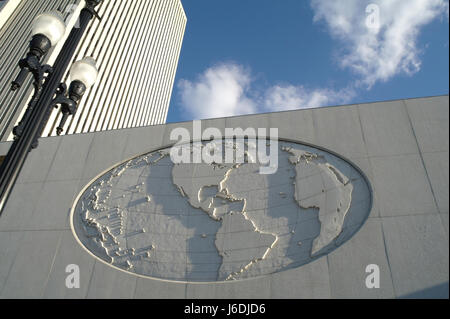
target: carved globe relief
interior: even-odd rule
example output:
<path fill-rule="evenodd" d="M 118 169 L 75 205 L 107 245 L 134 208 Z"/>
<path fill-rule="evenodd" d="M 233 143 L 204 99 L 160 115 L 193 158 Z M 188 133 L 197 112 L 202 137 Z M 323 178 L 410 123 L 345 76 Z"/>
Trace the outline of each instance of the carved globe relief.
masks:
<path fill-rule="evenodd" d="M 249 160 L 240 164 L 199 163 L 195 164 L 173 164 L 169 148 L 148 153 L 122 163 L 93 181 L 79 196 L 72 211 L 72 227 L 80 243 L 91 253 L 110 265 L 135 274 L 160 279 L 187 282 L 210 282 L 246 279 L 283 271 L 304 265 L 330 252 L 343 244 L 356 233 L 368 217 L 372 203 L 370 186 L 361 172 L 349 162 L 327 151 L 293 142 L 279 141 L 278 146 L 278 168 L 274 174 L 259 174 L 260 165 Z M 223 148 L 237 149 L 234 142 L 224 141 Z"/>

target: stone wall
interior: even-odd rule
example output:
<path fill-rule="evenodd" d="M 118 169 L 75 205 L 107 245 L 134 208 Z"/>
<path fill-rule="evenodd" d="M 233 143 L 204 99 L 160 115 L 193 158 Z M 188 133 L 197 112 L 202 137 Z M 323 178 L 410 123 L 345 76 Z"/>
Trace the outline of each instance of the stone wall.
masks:
<path fill-rule="evenodd" d="M 175 282 L 137 276 L 112 267 L 94 257 L 76 240 L 71 227 L 70 213 L 80 192 L 94 179 L 109 169 L 130 158 L 172 145 L 169 133 L 176 127 L 192 128 L 192 122 L 42 139 L 39 148 L 30 154 L 0 220 L 0 297 L 5 298 L 367 298 L 448 297 L 449 241 L 449 101 L 447 96 L 403 100 L 235 117 L 202 121 L 203 128 L 216 127 L 222 130 L 227 127 L 278 127 L 280 138 L 315 146 L 341 156 L 358 167 L 367 178 L 372 190 L 373 203 L 369 216 L 361 228 L 345 243 L 329 253 L 303 266 L 261 277 L 229 282 L 205 283 Z M 81 278 L 79 289 L 67 289 L 65 283 L 67 275 L 66 268 L 69 264 L 79 265 Z M 366 267 L 371 264 L 379 265 L 380 272 L 380 289 L 366 288 Z M 5 155 L 10 143 L 1 143 L 0 155 Z"/>

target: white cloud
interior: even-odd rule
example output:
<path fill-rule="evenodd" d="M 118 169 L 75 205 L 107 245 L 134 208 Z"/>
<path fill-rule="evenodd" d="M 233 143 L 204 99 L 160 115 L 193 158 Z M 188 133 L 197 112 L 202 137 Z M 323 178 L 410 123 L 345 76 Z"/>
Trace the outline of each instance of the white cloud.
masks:
<path fill-rule="evenodd" d="M 340 41 L 342 45 L 337 54 L 338 63 L 344 68 L 350 69 L 357 74 L 356 78 L 350 81 L 346 88 L 338 90 L 327 88 L 309 88 L 287 84 L 283 85 L 275 85 L 263 90 L 255 88 L 251 72 L 242 66 L 234 63 L 222 63 L 207 69 L 195 81 L 181 80 L 178 84 L 182 107 L 191 118 L 200 119 L 222 117 L 246 114 L 335 105 L 348 103 L 356 96 L 356 92 L 362 85 L 369 88 L 378 82 L 385 82 L 399 74 L 412 75 L 421 69 L 420 50 L 417 44 L 420 29 L 438 17 L 446 15 L 448 20 L 448 0 L 311 0 L 315 23 L 323 21 L 332 36 Z M 367 26 L 367 16 L 366 9 L 369 4 L 375 4 L 379 10 L 379 28 L 375 29 Z"/>
<path fill-rule="evenodd" d="M 233 116 L 237 115 L 317 107 L 348 102 L 354 95 L 353 90 L 349 89 L 338 91 L 327 89 L 307 89 L 302 86 L 282 85 L 276 85 L 264 90 L 258 90 L 254 88 L 254 81 L 249 71 L 240 65 L 232 63 L 221 63 L 206 70 L 194 81 L 182 80 L 178 83 L 178 87 L 182 106 L 185 112 L 193 119 L 202 119 Z"/>
<path fill-rule="evenodd" d="M 255 113 L 257 109 L 254 101 L 248 97 L 251 81 L 250 73 L 241 66 L 233 63 L 223 63 L 210 68 L 198 77 L 197 81 L 181 80 L 178 84 L 182 105 L 185 111 L 195 119 L 203 119 Z"/>
<path fill-rule="evenodd" d="M 360 83 L 370 87 L 379 81 L 384 82 L 401 73 L 411 75 L 421 69 L 420 50 L 417 46 L 417 39 L 421 28 L 439 16 L 446 14 L 448 20 L 448 1 L 441 0 L 312 0 L 311 5 L 315 14 L 314 21 L 325 21 L 332 36 L 340 40 L 343 45 L 343 49 L 337 56 L 342 67 L 351 69 L 361 77 Z M 374 29 L 368 28 L 366 24 L 366 7 L 372 3 L 377 5 L 379 9 L 380 25 L 379 31 L 374 33 Z"/>
<path fill-rule="evenodd" d="M 327 106 L 335 104 L 344 104 L 348 102 L 354 97 L 355 93 L 350 87 L 342 90 L 318 89 L 313 89 L 309 90 L 301 86 L 286 85 L 284 86 L 277 85 L 268 89 L 265 94 L 264 103 L 264 107 L 266 111 L 280 111 L 304 108 L 310 108 L 323 106 Z"/>

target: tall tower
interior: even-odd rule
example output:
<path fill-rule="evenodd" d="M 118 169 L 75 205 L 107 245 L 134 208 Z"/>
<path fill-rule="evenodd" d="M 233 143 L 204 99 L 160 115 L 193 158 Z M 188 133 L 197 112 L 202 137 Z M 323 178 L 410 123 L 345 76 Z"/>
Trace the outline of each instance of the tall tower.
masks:
<path fill-rule="evenodd" d="M 24 57 L 28 51 L 28 44 L 31 37 L 31 24 L 34 18 L 39 14 L 47 11 L 58 10 L 62 12 L 68 23 L 70 19 L 70 13 L 66 12 L 66 7 L 78 5 L 78 0 L 8 0 L 1 9 L 0 14 L 0 141 L 5 141 L 10 135 L 14 126 L 25 109 L 27 103 L 31 96 L 33 89 L 31 84 L 32 80 L 30 75 L 19 91 L 15 92 L 10 91 L 11 83 L 19 72 L 18 61 Z M 49 62 L 61 47 L 57 46 L 51 50 L 44 61 Z"/>
<path fill-rule="evenodd" d="M 86 56 L 91 56 L 96 59 L 99 75 L 97 82 L 85 95 L 79 105 L 77 113 L 66 122 L 63 134 L 70 134 L 162 124 L 166 121 L 172 91 L 187 20 L 180 0 L 148 0 L 126 1 L 104 0 L 98 9 L 101 20 L 96 19 L 89 27 L 81 41 L 73 58 L 73 62 Z M 0 72 L 0 135 L 3 139 L 12 137 L 10 133 L 26 106 L 26 101 L 31 92 L 18 92 L 22 96 L 19 110 L 13 110 L 14 103 L 6 103 L 13 95 L 9 91 L 9 84 L 17 71 L 16 62 L 25 54 L 29 37 L 29 24 L 34 16 L 50 9 L 57 9 L 65 14 L 69 26 L 67 35 L 72 25 L 76 27 L 78 12 L 84 4 L 78 0 L 20 0 L 19 5 L 0 31 L 0 49 L 8 51 L 9 61 L 0 61 L 0 68 L 8 71 L 9 77 Z M 61 115 L 55 108 L 42 136 L 55 136 Z M 56 47 L 49 56 L 49 64 L 55 59 L 61 47 Z M 18 25 L 21 29 L 23 37 L 16 36 Z M 69 82 L 68 74 L 64 79 Z M 21 97 L 14 97 L 15 101 Z"/>

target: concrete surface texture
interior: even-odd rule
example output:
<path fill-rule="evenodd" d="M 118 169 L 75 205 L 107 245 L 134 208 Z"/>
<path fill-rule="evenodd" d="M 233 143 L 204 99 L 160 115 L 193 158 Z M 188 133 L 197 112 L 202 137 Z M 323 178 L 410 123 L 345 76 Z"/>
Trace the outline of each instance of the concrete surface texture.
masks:
<path fill-rule="evenodd" d="M 448 298 L 449 241 L 448 202 L 449 143 L 448 139 L 449 105 L 448 96 L 434 97 L 254 115 L 202 121 L 202 128 L 215 127 L 225 134 L 225 128 L 279 128 L 278 168 L 274 175 L 257 174 L 257 164 L 174 164 L 170 161 L 171 131 L 180 127 L 192 132 L 192 122 L 42 139 L 39 148 L 30 154 L 0 220 L 0 298 L 416 298 L 425 297 Z M 78 288 L 67 287 L 68 265 L 77 265 L 80 275 Z M 374 276 L 379 274 L 379 288 L 369 288 Z M 6 154 L 10 143 L 1 143 L 0 155 Z M 374 264 L 379 272 L 366 272 Z"/>
<path fill-rule="evenodd" d="M 323 151 L 287 142 L 269 141 L 276 145 L 278 170 L 273 174 L 259 174 L 260 161 L 250 159 L 256 154 L 249 142 L 238 143 L 229 139 L 214 142 L 214 146 L 220 157 L 217 161 L 209 163 L 173 163 L 169 149 L 160 150 L 131 159 L 104 174 L 87 187 L 75 205 L 71 218 L 76 235 L 83 246 L 104 261 L 132 273 L 168 280 L 191 282 L 212 282 L 252 278 L 300 266 L 330 252 L 349 238 L 362 226 L 370 211 L 372 201 L 369 187 L 364 177 L 345 161 Z M 221 159 L 231 152 L 237 155 L 242 147 L 241 153 L 249 157 L 240 164 L 228 163 Z M 210 142 L 197 145 L 202 152 L 213 146 Z M 263 151 L 268 154 L 270 146 L 264 138 Z"/>

